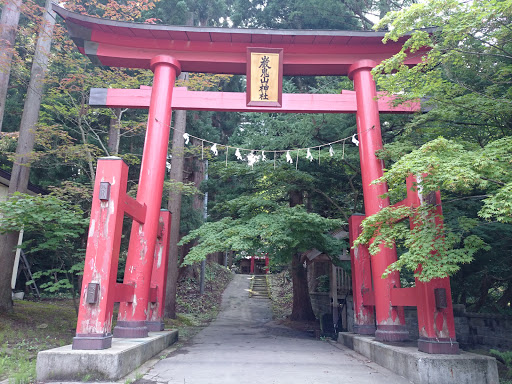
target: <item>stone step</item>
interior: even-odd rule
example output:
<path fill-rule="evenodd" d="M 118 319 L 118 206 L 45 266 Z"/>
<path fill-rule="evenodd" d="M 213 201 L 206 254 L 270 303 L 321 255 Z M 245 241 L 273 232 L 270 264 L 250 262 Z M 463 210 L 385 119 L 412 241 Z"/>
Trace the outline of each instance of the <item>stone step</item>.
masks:
<path fill-rule="evenodd" d="M 251 288 L 250 297 L 258 299 L 268 299 L 269 297 L 268 288 L 266 278 L 266 276 L 254 276 L 252 281 Z"/>

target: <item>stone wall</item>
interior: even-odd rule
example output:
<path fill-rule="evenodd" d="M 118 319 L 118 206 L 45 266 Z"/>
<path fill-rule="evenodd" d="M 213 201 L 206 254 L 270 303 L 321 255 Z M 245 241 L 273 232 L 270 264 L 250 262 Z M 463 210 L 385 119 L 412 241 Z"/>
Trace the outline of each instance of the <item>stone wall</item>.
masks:
<path fill-rule="evenodd" d="M 492 348 L 504 350 L 512 350 L 512 316 L 508 316 L 496 314 L 489 314 L 465 312 L 464 305 L 454 305 L 454 316 L 456 336 L 457 340 L 462 348 L 466 349 L 479 348 Z M 419 336 L 416 308 L 407 307 L 405 311 L 407 325 L 411 339 L 416 340 Z"/>

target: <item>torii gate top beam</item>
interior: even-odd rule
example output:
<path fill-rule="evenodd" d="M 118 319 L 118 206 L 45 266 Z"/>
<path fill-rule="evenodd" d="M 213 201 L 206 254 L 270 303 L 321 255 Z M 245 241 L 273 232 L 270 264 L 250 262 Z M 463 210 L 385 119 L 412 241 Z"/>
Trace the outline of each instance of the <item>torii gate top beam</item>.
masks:
<path fill-rule="evenodd" d="M 283 75 L 347 75 L 349 66 L 360 59 L 369 59 L 378 63 L 399 52 L 407 36 L 395 42 L 382 43 L 384 32 L 338 31 L 328 30 L 275 30 L 220 28 L 208 28 L 159 25 L 113 21 L 79 14 L 68 11 L 61 7 L 53 5 L 54 11 L 65 19 L 69 33 L 81 52 L 86 55 L 96 64 L 117 67 L 140 68 L 149 68 L 151 58 L 161 54 L 171 55 L 179 61 L 183 71 L 209 73 L 246 74 L 247 47 L 283 48 Z M 407 59 L 406 64 L 414 65 L 420 62 L 424 51 L 419 51 Z"/>

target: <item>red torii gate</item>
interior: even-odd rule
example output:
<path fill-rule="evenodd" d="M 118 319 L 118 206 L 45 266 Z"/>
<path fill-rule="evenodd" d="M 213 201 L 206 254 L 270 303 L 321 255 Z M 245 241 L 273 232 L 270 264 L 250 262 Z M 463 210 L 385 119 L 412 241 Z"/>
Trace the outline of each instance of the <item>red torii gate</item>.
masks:
<path fill-rule="evenodd" d="M 181 27 L 118 22 L 76 14 L 54 5 L 55 12 L 65 19 L 69 33 L 81 52 L 100 65 L 135 68 L 150 68 L 154 73 L 153 88 L 145 87 L 138 90 L 92 90 L 90 104 L 98 106 L 150 108 L 137 199 L 126 197 L 126 165 L 119 159 L 100 159 L 96 180 L 76 336 L 73 342 L 73 349 L 101 349 L 110 347 L 112 335 L 112 311 L 114 301 L 121 302 L 117 325 L 113 332 L 115 337 L 145 337 L 149 330 L 163 330 L 162 311 L 165 291 L 166 241 L 170 221 L 168 213 L 160 211 L 172 109 L 322 113 L 356 113 L 365 210 L 366 215 L 371 215 L 390 204 L 388 199 L 379 198 L 388 190 L 386 184 L 370 185 L 371 181 L 383 176 L 383 162 L 374 155 L 382 146 L 379 112 L 404 113 L 418 110 L 419 104 L 391 107 L 388 100 L 378 99 L 371 69 L 400 50 L 405 38 L 385 45 L 381 42 L 384 32 L 268 30 Z M 398 272 L 385 279 L 380 278 L 387 266 L 396 260 L 396 250 L 382 247 L 378 255 L 371 258 L 359 256 L 364 250 L 354 257 L 355 332 L 373 335 L 380 341 L 400 341 L 408 338 L 402 305 L 417 305 L 421 334 L 419 349 L 431 353 L 457 353 L 449 284 L 449 279 L 441 279 L 442 284 L 432 282 L 414 290 L 414 296 L 407 298 L 410 291 L 401 290 Z M 281 107 L 247 107 L 245 94 L 196 92 L 174 87 L 175 78 L 180 71 L 237 74 L 246 74 L 248 50 L 253 48 L 280 49 L 282 53 L 282 75 L 347 75 L 353 80 L 355 92 L 345 91 L 340 95 L 283 95 Z M 123 285 L 115 283 L 123 213 L 134 218 Z M 407 58 L 406 65 L 419 64 L 423 51 Z M 352 240 L 356 234 L 360 220 L 350 218 Z"/>

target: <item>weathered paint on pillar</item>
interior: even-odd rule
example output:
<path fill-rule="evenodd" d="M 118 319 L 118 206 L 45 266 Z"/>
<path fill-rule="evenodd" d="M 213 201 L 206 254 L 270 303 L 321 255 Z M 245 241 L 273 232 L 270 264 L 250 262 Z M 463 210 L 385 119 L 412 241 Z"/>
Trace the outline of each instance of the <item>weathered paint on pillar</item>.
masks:
<path fill-rule="evenodd" d="M 377 158 L 375 152 L 382 149 L 381 131 L 377 98 L 376 86 L 371 73 L 372 68 L 377 64 L 371 60 L 361 60 L 351 65 L 349 69 L 349 77 L 353 80 L 356 93 L 357 110 L 356 114 L 364 201 L 366 217 L 372 215 L 389 205 L 389 199 L 379 197 L 387 192 L 387 185 L 383 183 L 371 186 L 372 181 L 382 176 L 384 167 L 383 161 Z M 391 302 L 391 289 L 400 287 L 399 273 L 391 273 L 388 278 L 383 279 L 382 275 L 386 268 L 397 259 L 396 249 L 390 249 L 381 245 L 379 253 L 373 256 L 371 260 L 374 290 L 377 327 L 375 335 L 377 340 L 386 341 L 395 341 L 406 340 L 408 336 L 403 309 L 402 307 L 392 307 Z"/>
<path fill-rule="evenodd" d="M 124 213 L 122 203 L 125 197 L 128 174 L 128 167 L 120 158 L 112 157 L 100 159 L 97 167 L 91 212 L 82 285 L 80 293 L 80 304 L 77 325 L 76 336 L 73 341 L 73 349 L 101 349 L 110 348 L 112 337 L 112 323 L 114 303 L 114 293 L 116 282 Z M 109 183 L 102 185 L 102 195 L 100 200 L 100 183 Z"/>
<path fill-rule="evenodd" d="M 269 257 L 267 254 L 265 257 L 265 273 L 268 274 L 269 274 Z"/>
<path fill-rule="evenodd" d="M 418 349 L 423 352 L 438 354 L 456 354 L 460 350 L 456 340 L 450 282 L 450 278 L 442 278 L 434 279 L 428 282 L 422 282 L 416 278 L 415 280 L 417 300 L 417 311 L 419 332 Z M 411 175 L 407 180 L 408 203 L 416 207 L 426 204 L 435 204 L 435 226 L 443 226 L 441 199 L 440 190 L 431 195 L 431 202 L 428 196 L 423 196 L 418 188 L 421 183 L 421 178 L 415 177 Z M 411 221 L 411 230 L 414 226 Z M 426 220 L 433 219 L 427 217 Z M 438 298 L 436 299 L 436 290 Z M 421 269 L 421 265 L 417 268 Z"/>
<path fill-rule="evenodd" d="M 250 273 L 250 274 L 254 274 L 255 272 L 255 256 L 251 256 Z"/>
<path fill-rule="evenodd" d="M 367 246 L 360 246 L 353 248 L 353 244 L 362 231 L 361 222 L 365 219 L 365 215 L 352 215 L 349 219 L 349 237 L 351 261 L 353 298 L 354 312 L 354 333 L 369 335 L 374 335 L 376 330 L 375 321 L 375 313 L 372 305 L 364 305 L 363 298 L 363 294 L 373 292 L 372 283 L 370 254 Z"/>
<path fill-rule="evenodd" d="M 151 291 L 148 318 L 146 322 L 149 331 L 160 331 L 164 330 L 164 320 L 165 298 L 168 265 L 170 228 L 171 228 L 171 215 L 169 211 L 161 209 L 159 221 L 159 229 L 155 249 L 153 264 L 153 268 L 151 276 Z"/>
<path fill-rule="evenodd" d="M 159 55 L 151 59 L 151 66 L 154 76 L 141 169 L 137 199 L 141 203 L 146 203 L 147 209 L 145 224 L 133 223 L 130 240 L 124 279 L 124 284 L 134 284 L 134 299 L 132 303 L 121 303 L 118 316 L 118 321 L 114 331 L 114 337 L 147 337 L 148 330 L 145 323 L 148 315 L 151 275 L 156 242 L 162 197 L 171 119 L 171 103 L 173 89 L 176 77 L 180 70 L 180 63 L 171 56 Z"/>

